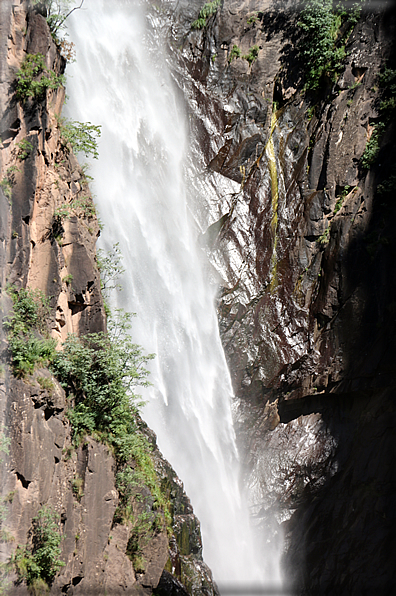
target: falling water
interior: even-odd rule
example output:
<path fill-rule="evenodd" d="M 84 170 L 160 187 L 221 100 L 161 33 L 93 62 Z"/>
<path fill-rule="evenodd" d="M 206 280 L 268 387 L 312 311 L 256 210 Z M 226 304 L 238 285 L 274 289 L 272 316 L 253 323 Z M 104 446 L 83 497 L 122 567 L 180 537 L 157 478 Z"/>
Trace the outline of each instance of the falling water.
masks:
<path fill-rule="evenodd" d="M 219 336 L 214 301 L 214 288 L 209 284 L 202 256 L 196 244 L 197 233 L 187 204 L 184 171 L 188 140 L 184 109 L 177 101 L 160 37 L 148 23 L 144 3 L 132 0 L 86 0 L 84 10 L 76 11 L 70 20 L 69 33 L 77 48 L 77 63 L 68 67 L 68 93 L 70 97 L 66 114 L 74 119 L 102 125 L 102 135 L 99 146 L 100 158 L 92 163 L 93 189 L 101 218 L 105 227 L 102 244 L 107 249 L 119 241 L 126 271 L 123 281 L 123 291 L 113 299 L 120 306 L 137 313 L 133 333 L 135 341 L 157 356 L 152 363 L 152 386 L 143 397 L 149 401 L 144 411 L 144 417 L 157 434 L 159 447 L 183 480 L 188 495 L 201 522 L 205 559 L 218 582 L 251 582 L 280 581 L 277 570 L 267 571 L 265 562 L 254 547 L 247 510 L 238 489 L 238 466 L 230 403 L 232 388 Z"/>

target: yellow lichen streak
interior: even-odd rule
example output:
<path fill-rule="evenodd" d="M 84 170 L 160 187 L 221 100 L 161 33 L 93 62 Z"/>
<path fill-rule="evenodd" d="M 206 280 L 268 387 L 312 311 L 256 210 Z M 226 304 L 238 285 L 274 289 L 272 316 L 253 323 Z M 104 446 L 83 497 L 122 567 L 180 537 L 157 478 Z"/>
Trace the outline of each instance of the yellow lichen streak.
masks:
<path fill-rule="evenodd" d="M 277 284 L 277 258 L 276 254 L 277 242 L 278 212 L 278 199 L 279 195 L 278 188 L 278 178 L 273 137 L 273 132 L 277 122 L 275 110 L 272 115 L 270 136 L 266 146 L 266 153 L 267 157 L 271 183 L 272 210 L 271 229 L 273 240 L 273 249 L 271 258 L 270 289 L 271 293 L 276 288 Z"/>

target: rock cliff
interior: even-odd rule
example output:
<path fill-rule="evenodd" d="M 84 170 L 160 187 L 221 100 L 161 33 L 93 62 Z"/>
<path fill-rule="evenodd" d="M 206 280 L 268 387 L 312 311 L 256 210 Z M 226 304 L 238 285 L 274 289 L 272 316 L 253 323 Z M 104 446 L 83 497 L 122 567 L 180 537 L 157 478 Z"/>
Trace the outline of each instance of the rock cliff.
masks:
<path fill-rule="evenodd" d="M 365 2 L 356 22 L 346 20 L 338 35 L 345 42 L 345 56 L 334 78 L 325 77 L 316 91 L 305 90 L 304 65 L 298 53 L 301 7 L 296 2 L 224 0 L 202 27 L 191 27 L 201 8 L 201 2 L 179 2 L 172 6 L 169 45 L 180 58 L 174 65 L 174 76 L 189 108 L 194 142 L 191 161 L 198 199 L 195 216 L 221 288 L 218 304 L 220 328 L 234 384 L 237 438 L 244 458 L 245 481 L 257 529 L 264 535 L 281 530 L 284 534 L 283 566 L 287 578 L 299 594 L 390 594 L 394 572 L 392 549 L 395 517 L 391 499 L 394 493 L 395 351 L 395 283 L 392 271 L 395 246 L 394 110 L 370 164 L 365 163 L 367 148 L 374 146 L 376 126 L 380 126 L 384 108 L 384 72 L 395 67 L 395 12 L 393 3 Z M 279 526 L 270 526 L 275 515 Z"/>
<path fill-rule="evenodd" d="M 1 474 L 0 535 L 1 593 L 25 594 L 31 591 L 23 580 L 27 563 L 16 564 L 20 545 L 35 544 L 35 520 L 37 515 L 46 515 L 56 520 L 55 535 L 61 536 L 58 572 L 52 584 L 51 593 L 80 594 L 158 594 L 217 594 L 210 571 L 203 561 L 200 528 L 182 484 L 156 447 L 154 434 L 138 419 L 139 431 L 152 446 L 152 456 L 161 492 L 167 500 L 173 525 L 167 531 L 163 523 L 150 527 L 156 515 L 150 487 L 142 480 L 130 489 L 129 518 L 119 514 L 120 497 L 116 481 L 119 464 L 109 446 L 88 436 L 77 446 L 72 442 L 71 427 L 67 415 L 70 404 L 64 389 L 47 368 L 37 368 L 30 374 L 13 377 L 5 332 L 1 325 L 2 364 L 0 387 Z M 59 348 L 70 332 L 78 336 L 106 331 L 106 318 L 94 245 L 100 232 L 86 173 L 63 138 L 60 117 L 65 94 L 63 84 L 54 84 L 36 96 L 18 97 L 17 75 L 29 55 L 42 55 L 46 74 L 58 82 L 66 66 L 65 49 L 52 37 L 42 10 L 23 0 L 4 0 L 0 7 L 0 170 L 0 240 L 2 319 L 9 320 L 12 304 L 7 288 L 37 290 L 50 299 L 49 333 Z M 136 541 L 139 545 L 140 561 L 131 555 Z"/>

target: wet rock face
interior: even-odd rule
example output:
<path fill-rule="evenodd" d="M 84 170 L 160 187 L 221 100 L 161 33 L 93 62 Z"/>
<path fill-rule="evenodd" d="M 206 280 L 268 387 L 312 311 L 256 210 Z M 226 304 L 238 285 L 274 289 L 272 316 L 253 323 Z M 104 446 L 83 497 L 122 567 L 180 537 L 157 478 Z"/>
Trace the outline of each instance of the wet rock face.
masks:
<path fill-rule="evenodd" d="M 394 69 L 395 10 L 390 5 L 381 12 L 364 12 L 347 40 L 345 64 L 337 79 L 314 96 L 303 95 L 302 69 L 295 52 L 298 30 L 295 3 L 270 1 L 236 2 L 225 0 L 203 30 L 191 31 L 191 23 L 199 12 L 200 3 L 175 3 L 170 43 L 174 49 L 182 46 L 180 60 L 174 66 L 175 78 L 188 104 L 194 139 L 190 167 L 194 174 L 196 220 L 220 286 L 219 323 L 234 385 L 236 433 L 245 462 L 245 479 L 258 528 L 263 532 L 285 532 L 285 566 L 289 578 L 301 591 L 325 593 L 360 594 L 369 585 L 380 591 L 387 588 L 393 573 L 390 557 L 380 545 L 390 543 L 389 519 L 394 519 L 390 502 L 392 480 L 389 424 L 395 421 L 395 339 L 393 255 L 396 239 L 392 224 L 395 214 L 394 191 L 378 193 L 377 186 L 392 176 L 395 128 L 390 124 L 376 163 L 367 172 L 359 162 L 379 116 L 380 98 L 378 75 L 386 64 Z M 259 49 L 256 61 L 231 56 L 236 45 L 242 57 L 256 44 Z M 267 529 L 274 513 L 281 527 Z"/>
<path fill-rule="evenodd" d="M 152 443 L 155 465 L 173 514 L 174 534 L 169 538 L 166 528 L 158 527 L 145 541 L 142 550 L 144 565 L 135 570 L 130 547 L 132 533 L 138 534 L 137 519 L 142 512 L 151 513 L 154 501 L 149 488 L 142 482 L 130 504 L 135 518 L 121 521 L 115 513 L 120 499 L 116 486 L 117 463 L 111 450 L 99 441 L 87 437 L 78 447 L 73 445 L 67 411 L 70 405 L 61 386 L 47 369 L 37 370 L 25 379 L 16 379 L 11 373 L 4 328 L 0 325 L 0 350 L 3 362 L 0 377 L 0 539 L 0 592 L 24 595 L 30 593 L 25 584 L 18 581 L 14 564 L 8 567 L 8 576 L 4 577 L 3 564 L 8 563 L 18 545 L 26 545 L 32 538 L 33 519 L 44 504 L 58 514 L 62 566 L 50 589 L 52 594 L 125 594 L 150 596 L 161 581 L 161 594 L 218 595 L 210 571 L 203 561 L 200 526 L 181 482 L 157 449 L 154 434 L 146 428 L 142 430 Z M 64 88 L 47 90 L 45 98 L 17 101 L 15 94 L 15 76 L 26 54 L 43 53 L 47 67 L 58 74 L 64 72 L 65 62 L 51 37 L 47 24 L 40 11 L 33 10 L 30 2 L 5 0 L 0 5 L 0 223 L 0 257 L 1 321 L 11 307 L 6 285 L 39 289 L 50 298 L 51 316 L 48 325 L 59 346 L 71 332 L 79 335 L 106 330 L 106 318 L 101 294 L 95 244 L 100 231 L 85 171 L 62 141 L 58 120 L 64 100 Z"/>

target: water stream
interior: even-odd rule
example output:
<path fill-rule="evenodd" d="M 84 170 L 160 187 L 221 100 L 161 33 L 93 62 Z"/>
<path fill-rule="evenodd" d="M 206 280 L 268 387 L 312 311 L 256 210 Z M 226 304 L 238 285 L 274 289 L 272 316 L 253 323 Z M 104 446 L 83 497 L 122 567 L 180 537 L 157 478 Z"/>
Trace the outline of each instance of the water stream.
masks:
<path fill-rule="evenodd" d="M 176 98 L 168 68 L 165 49 L 147 17 L 144 3 L 132 0 L 86 0 L 83 10 L 76 11 L 70 19 L 69 33 L 77 48 L 77 62 L 69 66 L 67 91 L 70 98 L 64 114 L 74 119 L 103 125 L 99 147 L 100 158 L 91 162 L 92 186 L 100 216 L 105 226 L 100 243 L 106 250 L 119 241 L 126 270 L 122 280 L 123 291 L 113 297 L 113 303 L 137 314 L 133 330 L 134 340 L 156 356 L 151 365 L 151 387 L 142 395 L 148 402 L 142 415 L 157 434 L 159 447 L 181 477 L 201 524 L 205 559 L 219 583 L 280 582 L 278 569 L 267 570 L 262 554 L 255 547 L 247 509 L 238 487 L 238 461 L 230 406 L 232 388 L 219 336 L 214 299 L 215 288 L 209 283 L 204 260 L 197 243 L 197 232 L 187 202 L 184 170 L 189 149 L 185 110 Z"/>

